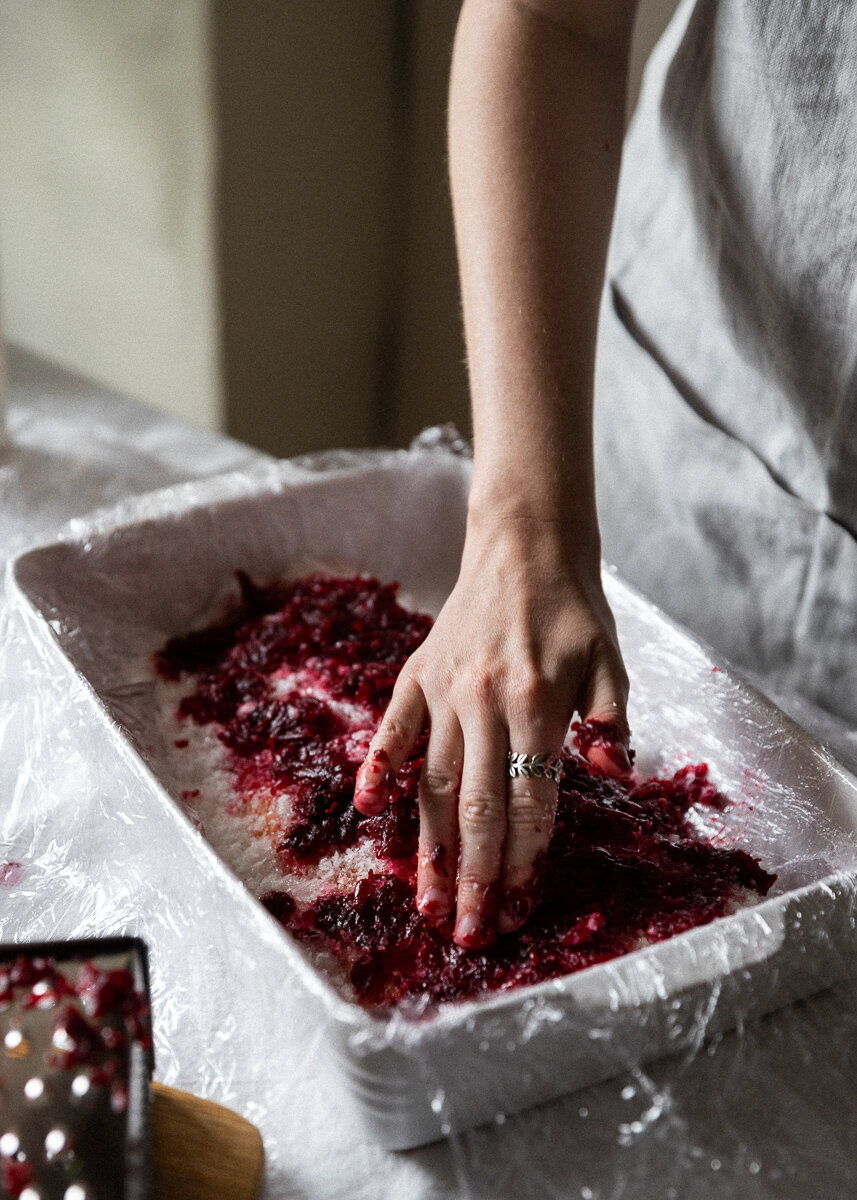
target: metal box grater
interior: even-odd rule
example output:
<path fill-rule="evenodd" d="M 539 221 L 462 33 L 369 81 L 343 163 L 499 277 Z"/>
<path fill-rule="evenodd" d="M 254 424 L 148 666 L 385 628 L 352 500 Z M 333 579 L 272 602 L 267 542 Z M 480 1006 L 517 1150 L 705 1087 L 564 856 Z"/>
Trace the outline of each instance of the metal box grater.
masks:
<path fill-rule="evenodd" d="M 146 946 L 137 938 L 108 938 L 0 946 L 0 1082 L 0 1193 L 31 1200 L 142 1200 L 149 1195 L 149 1091 L 153 1062 L 150 1035 L 134 1036 L 120 1010 L 124 1002 L 128 1011 L 138 1012 L 146 1032 L 149 1028 L 149 990 Z M 114 1011 L 96 1018 L 77 992 L 91 967 L 103 973 L 130 973 L 134 995 L 129 1008 L 125 993 L 107 993 L 106 1002 Z M 116 1045 L 118 1030 L 124 1044 Z"/>

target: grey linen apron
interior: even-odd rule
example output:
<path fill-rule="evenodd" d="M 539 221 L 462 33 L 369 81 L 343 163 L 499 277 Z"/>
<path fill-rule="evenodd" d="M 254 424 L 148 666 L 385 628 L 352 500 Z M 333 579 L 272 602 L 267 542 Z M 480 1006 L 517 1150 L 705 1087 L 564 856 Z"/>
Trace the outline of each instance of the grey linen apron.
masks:
<path fill-rule="evenodd" d="M 596 455 L 604 556 L 645 593 L 739 664 L 857 724 L 857 1 L 841 0 L 686 0 L 652 58 L 625 151 L 601 322 L 596 400 Z"/>

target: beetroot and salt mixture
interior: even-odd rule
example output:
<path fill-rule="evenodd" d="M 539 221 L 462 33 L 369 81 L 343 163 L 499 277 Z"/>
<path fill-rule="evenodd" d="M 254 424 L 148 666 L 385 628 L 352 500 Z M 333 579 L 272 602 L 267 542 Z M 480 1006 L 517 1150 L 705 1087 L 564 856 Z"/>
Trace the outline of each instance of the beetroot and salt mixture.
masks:
<path fill-rule="evenodd" d="M 394 782 L 392 803 L 380 816 L 362 817 L 353 807 L 354 778 L 404 662 L 427 634 L 432 620 L 399 605 L 396 586 L 365 577 L 341 578 L 321 573 L 260 588 L 239 572 L 241 597 L 223 621 L 169 642 L 156 657 L 157 673 L 180 697 L 171 707 L 176 755 L 193 754 L 195 737 L 209 757 L 215 753 L 215 774 L 228 777 L 227 795 L 199 779 L 181 793 L 224 846 L 236 835 L 256 841 L 254 854 L 236 867 L 273 915 L 296 937 L 333 955 L 357 998 L 367 1006 L 392 1005 L 408 999 L 455 1000 L 565 975 L 723 916 L 751 891 L 764 896 L 776 879 L 745 851 L 710 844 L 696 834 L 688 811 L 724 810 L 730 802 L 710 783 L 706 764 L 684 766 L 668 778 L 612 780 L 571 749 L 564 756 L 555 830 L 543 868 L 543 900 L 526 926 L 483 950 L 463 950 L 451 942 L 451 928 L 418 915 L 414 904 L 418 826 L 417 789 L 425 737 Z M 598 741 L 603 729 L 585 725 L 576 730 L 579 751 Z"/>

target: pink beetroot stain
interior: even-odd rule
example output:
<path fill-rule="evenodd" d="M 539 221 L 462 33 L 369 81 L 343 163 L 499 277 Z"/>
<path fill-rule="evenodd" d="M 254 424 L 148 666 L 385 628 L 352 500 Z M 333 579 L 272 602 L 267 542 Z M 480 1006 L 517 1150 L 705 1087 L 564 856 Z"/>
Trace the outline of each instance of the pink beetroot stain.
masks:
<path fill-rule="evenodd" d="M 25 874 L 24 868 L 20 862 L 11 861 L 9 862 L 0 863 L 0 886 L 11 887 L 16 886 L 23 881 Z"/>
<path fill-rule="evenodd" d="M 533 884 L 492 900 L 515 913 L 525 912 L 542 897 L 526 926 L 479 949 L 464 950 L 451 941 L 451 921 L 439 924 L 420 915 L 415 906 L 416 859 L 419 827 L 418 784 L 427 735 L 422 735 L 405 765 L 388 782 L 390 802 L 381 814 L 364 818 L 352 807 L 357 768 L 348 748 L 349 729 L 322 696 L 358 703 L 379 723 L 401 666 L 430 630 L 430 618 L 405 612 L 395 600 L 396 586 L 361 577 L 345 579 L 319 574 L 295 582 L 259 587 L 240 574 L 242 598 L 223 623 L 170 642 L 155 661 L 159 672 L 171 680 L 188 671 L 197 676 L 195 688 L 180 706 L 179 716 L 201 725 L 215 724 L 232 766 L 238 791 L 265 789 L 274 796 L 287 789 L 296 817 L 276 851 L 283 867 L 292 871 L 360 841 L 368 841 L 387 868 L 371 874 L 347 894 L 327 892 L 308 905 L 298 905 L 286 890 L 268 893 L 261 902 L 298 938 L 320 944 L 344 962 L 358 998 L 368 1006 L 391 1005 L 413 997 L 442 1002 L 555 978 L 630 951 L 642 941 L 657 941 L 725 914 L 742 887 L 765 895 L 776 878 L 746 853 L 701 841 L 686 817 L 691 806 L 722 810 L 729 802 L 710 782 L 705 764 L 684 767 L 667 779 L 610 778 L 576 754 L 565 753 L 553 837 Z M 589 721 L 576 728 L 579 752 L 616 743 L 619 731 L 612 723 Z M 282 669 L 301 671 L 317 694 L 277 696 L 269 677 Z M 384 751 L 376 751 L 366 766 L 376 770 Z"/>
<path fill-rule="evenodd" d="M 375 749 L 363 763 L 358 770 L 355 783 L 355 794 L 364 799 L 369 799 L 373 801 L 380 798 L 385 800 L 390 766 L 390 757 L 384 749 Z"/>
<path fill-rule="evenodd" d="M 4 1189 L 8 1195 L 15 1198 L 20 1197 L 22 1193 L 33 1181 L 32 1169 L 28 1161 L 22 1159 L 3 1157 L 2 1162 L 2 1167 L 0 1175 Z"/>
<path fill-rule="evenodd" d="M 548 860 L 546 853 L 540 853 L 534 865 L 532 876 L 527 883 L 507 889 L 502 898 L 502 910 L 517 923 L 522 923 L 538 904 L 542 897 L 544 889 L 544 883 Z"/>
<path fill-rule="evenodd" d="M 433 847 L 429 857 L 429 861 L 433 869 L 439 874 L 447 875 L 445 864 L 447 855 L 445 846 L 440 843 L 436 843 Z"/>

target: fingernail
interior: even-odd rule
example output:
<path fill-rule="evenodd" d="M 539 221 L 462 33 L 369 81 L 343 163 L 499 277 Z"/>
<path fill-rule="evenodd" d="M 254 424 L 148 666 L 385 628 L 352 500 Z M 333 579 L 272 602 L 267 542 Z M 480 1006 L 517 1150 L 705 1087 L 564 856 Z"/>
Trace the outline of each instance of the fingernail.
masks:
<path fill-rule="evenodd" d="M 428 887 L 418 902 L 418 909 L 421 914 L 427 917 L 433 918 L 447 915 L 451 908 L 451 899 L 447 892 L 437 887 Z"/>
<path fill-rule="evenodd" d="M 363 815 L 372 816 L 381 813 L 386 806 L 386 795 L 383 789 L 369 785 L 355 790 L 354 799 L 354 805 Z"/>
<path fill-rule="evenodd" d="M 532 900 L 521 896 L 506 900 L 498 916 L 498 932 L 503 934 L 511 932 L 521 927 L 525 922 L 532 910 Z"/>
<path fill-rule="evenodd" d="M 621 743 L 614 743 L 606 742 L 600 747 L 614 765 L 624 773 L 629 773 L 632 769 L 632 761 L 626 747 Z"/>
<path fill-rule="evenodd" d="M 517 918 L 506 910 L 502 910 L 498 915 L 497 927 L 500 934 L 506 934 L 515 931 L 523 922 L 523 918 Z"/>
<path fill-rule="evenodd" d="M 482 930 L 481 923 L 474 913 L 465 913 L 459 919 L 455 927 L 454 939 L 456 943 L 466 948 L 477 948 L 480 943 Z"/>
<path fill-rule="evenodd" d="M 386 780 L 390 770 L 390 759 L 384 750 L 375 750 L 362 763 L 357 773 L 357 783 L 360 788 L 368 788 L 382 783 Z"/>
<path fill-rule="evenodd" d="M 358 810 L 367 815 L 373 815 L 382 811 L 386 804 L 387 798 L 386 779 L 387 781 L 389 759 L 383 751 L 375 751 L 372 756 L 363 763 L 357 773 L 355 784 L 354 803 Z"/>
<path fill-rule="evenodd" d="M 456 943 L 466 949 L 481 949 L 492 943 L 495 938 L 495 931 L 484 924 L 475 913 L 465 913 L 460 917 L 456 926 L 454 937 Z"/>

